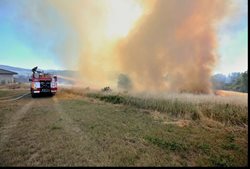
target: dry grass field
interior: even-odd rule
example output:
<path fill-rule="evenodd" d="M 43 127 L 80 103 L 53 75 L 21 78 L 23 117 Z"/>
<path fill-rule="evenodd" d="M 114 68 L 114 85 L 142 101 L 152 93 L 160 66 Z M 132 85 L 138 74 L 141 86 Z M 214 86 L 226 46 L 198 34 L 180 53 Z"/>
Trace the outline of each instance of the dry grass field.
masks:
<path fill-rule="evenodd" d="M 14 89 L 0 89 L 0 166 L 228 166 L 248 166 L 248 112 L 247 95 L 227 96 L 179 94 L 167 94 L 157 97 L 153 95 L 134 95 L 115 93 L 94 92 L 85 89 L 60 89 L 54 97 L 44 97 L 32 98 L 28 96 L 16 101 L 3 101 L 9 98 L 29 91 Z"/>

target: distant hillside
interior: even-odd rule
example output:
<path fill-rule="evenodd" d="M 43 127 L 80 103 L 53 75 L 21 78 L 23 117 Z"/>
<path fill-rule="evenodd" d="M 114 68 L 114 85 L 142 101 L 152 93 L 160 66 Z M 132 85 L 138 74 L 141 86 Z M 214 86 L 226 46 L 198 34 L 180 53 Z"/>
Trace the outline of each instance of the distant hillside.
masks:
<path fill-rule="evenodd" d="M 32 73 L 31 69 L 27 69 L 23 68 L 10 66 L 6 65 L 0 65 L 0 68 L 3 69 L 15 72 L 19 73 L 17 74 L 19 75 L 23 75 L 28 76 L 26 75 L 31 75 Z M 58 70 L 48 69 L 50 70 L 43 69 L 43 71 L 50 73 L 59 74 L 57 75 L 71 76 L 75 76 L 73 75 L 77 72 L 76 71 L 68 70 Z M 39 67 L 38 68 L 39 70 Z"/>
<path fill-rule="evenodd" d="M 18 73 L 18 75 L 15 75 L 14 78 L 16 82 L 29 82 L 29 77 L 32 73 L 31 69 L 27 69 L 23 68 L 10 66 L 6 65 L 0 65 L 0 69 L 3 69 L 11 71 Z M 66 77 L 74 78 L 76 75 L 77 71 L 67 70 L 55 70 L 51 69 L 49 70 L 43 69 L 43 71 L 49 73 Z M 71 83 L 74 83 L 70 81 L 65 79 L 59 78 L 58 79 L 59 83 L 73 84 Z"/>
<path fill-rule="evenodd" d="M 25 75 L 26 76 L 31 74 L 31 70 L 30 69 L 26 69 L 22 68 L 9 66 L 5 65 L 0 65 L 0 69 L 3 69 L 11 71 L 18 73 L 18 75 Z"/>

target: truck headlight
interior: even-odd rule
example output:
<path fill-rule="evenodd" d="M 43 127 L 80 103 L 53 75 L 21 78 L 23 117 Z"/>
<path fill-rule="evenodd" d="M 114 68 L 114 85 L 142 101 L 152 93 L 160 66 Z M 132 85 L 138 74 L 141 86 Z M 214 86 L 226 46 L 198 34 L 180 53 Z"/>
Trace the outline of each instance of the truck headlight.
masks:
<path fill-rule="evenodd" d="M 35 89 L 40 88 L 40 82 L 33 82 L 32 84 L 32 88 Z"/>

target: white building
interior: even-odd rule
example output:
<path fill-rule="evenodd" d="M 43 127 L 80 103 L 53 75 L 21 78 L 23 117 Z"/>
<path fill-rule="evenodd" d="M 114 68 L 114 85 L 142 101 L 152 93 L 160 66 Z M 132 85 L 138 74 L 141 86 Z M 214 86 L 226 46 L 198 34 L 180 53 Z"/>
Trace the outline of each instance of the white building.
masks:
<path fill-rule="evenodd" d="M 14 81 L 14 77 L 12 76 L 17 74 L 18 73 L 10 71 L 2 69 L 0 69 L 0 85 L 9 83 L 13 83 Z"/>

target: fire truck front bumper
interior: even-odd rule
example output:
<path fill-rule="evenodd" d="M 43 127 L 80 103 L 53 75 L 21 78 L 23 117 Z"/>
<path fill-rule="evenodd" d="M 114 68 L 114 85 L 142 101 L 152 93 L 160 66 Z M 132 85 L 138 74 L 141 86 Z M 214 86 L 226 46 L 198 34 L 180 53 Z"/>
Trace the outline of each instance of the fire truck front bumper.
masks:
<path fill-rule="evenodd" d="M 57 88 L 51 88 L 51 93 L 53 93 L 53 94 L 57 92 Z"/>
<path fill-rule="evenodd" d="M 40 91 L 38 90 L 33 90 L 33 93 L 40 93 Z"/>

